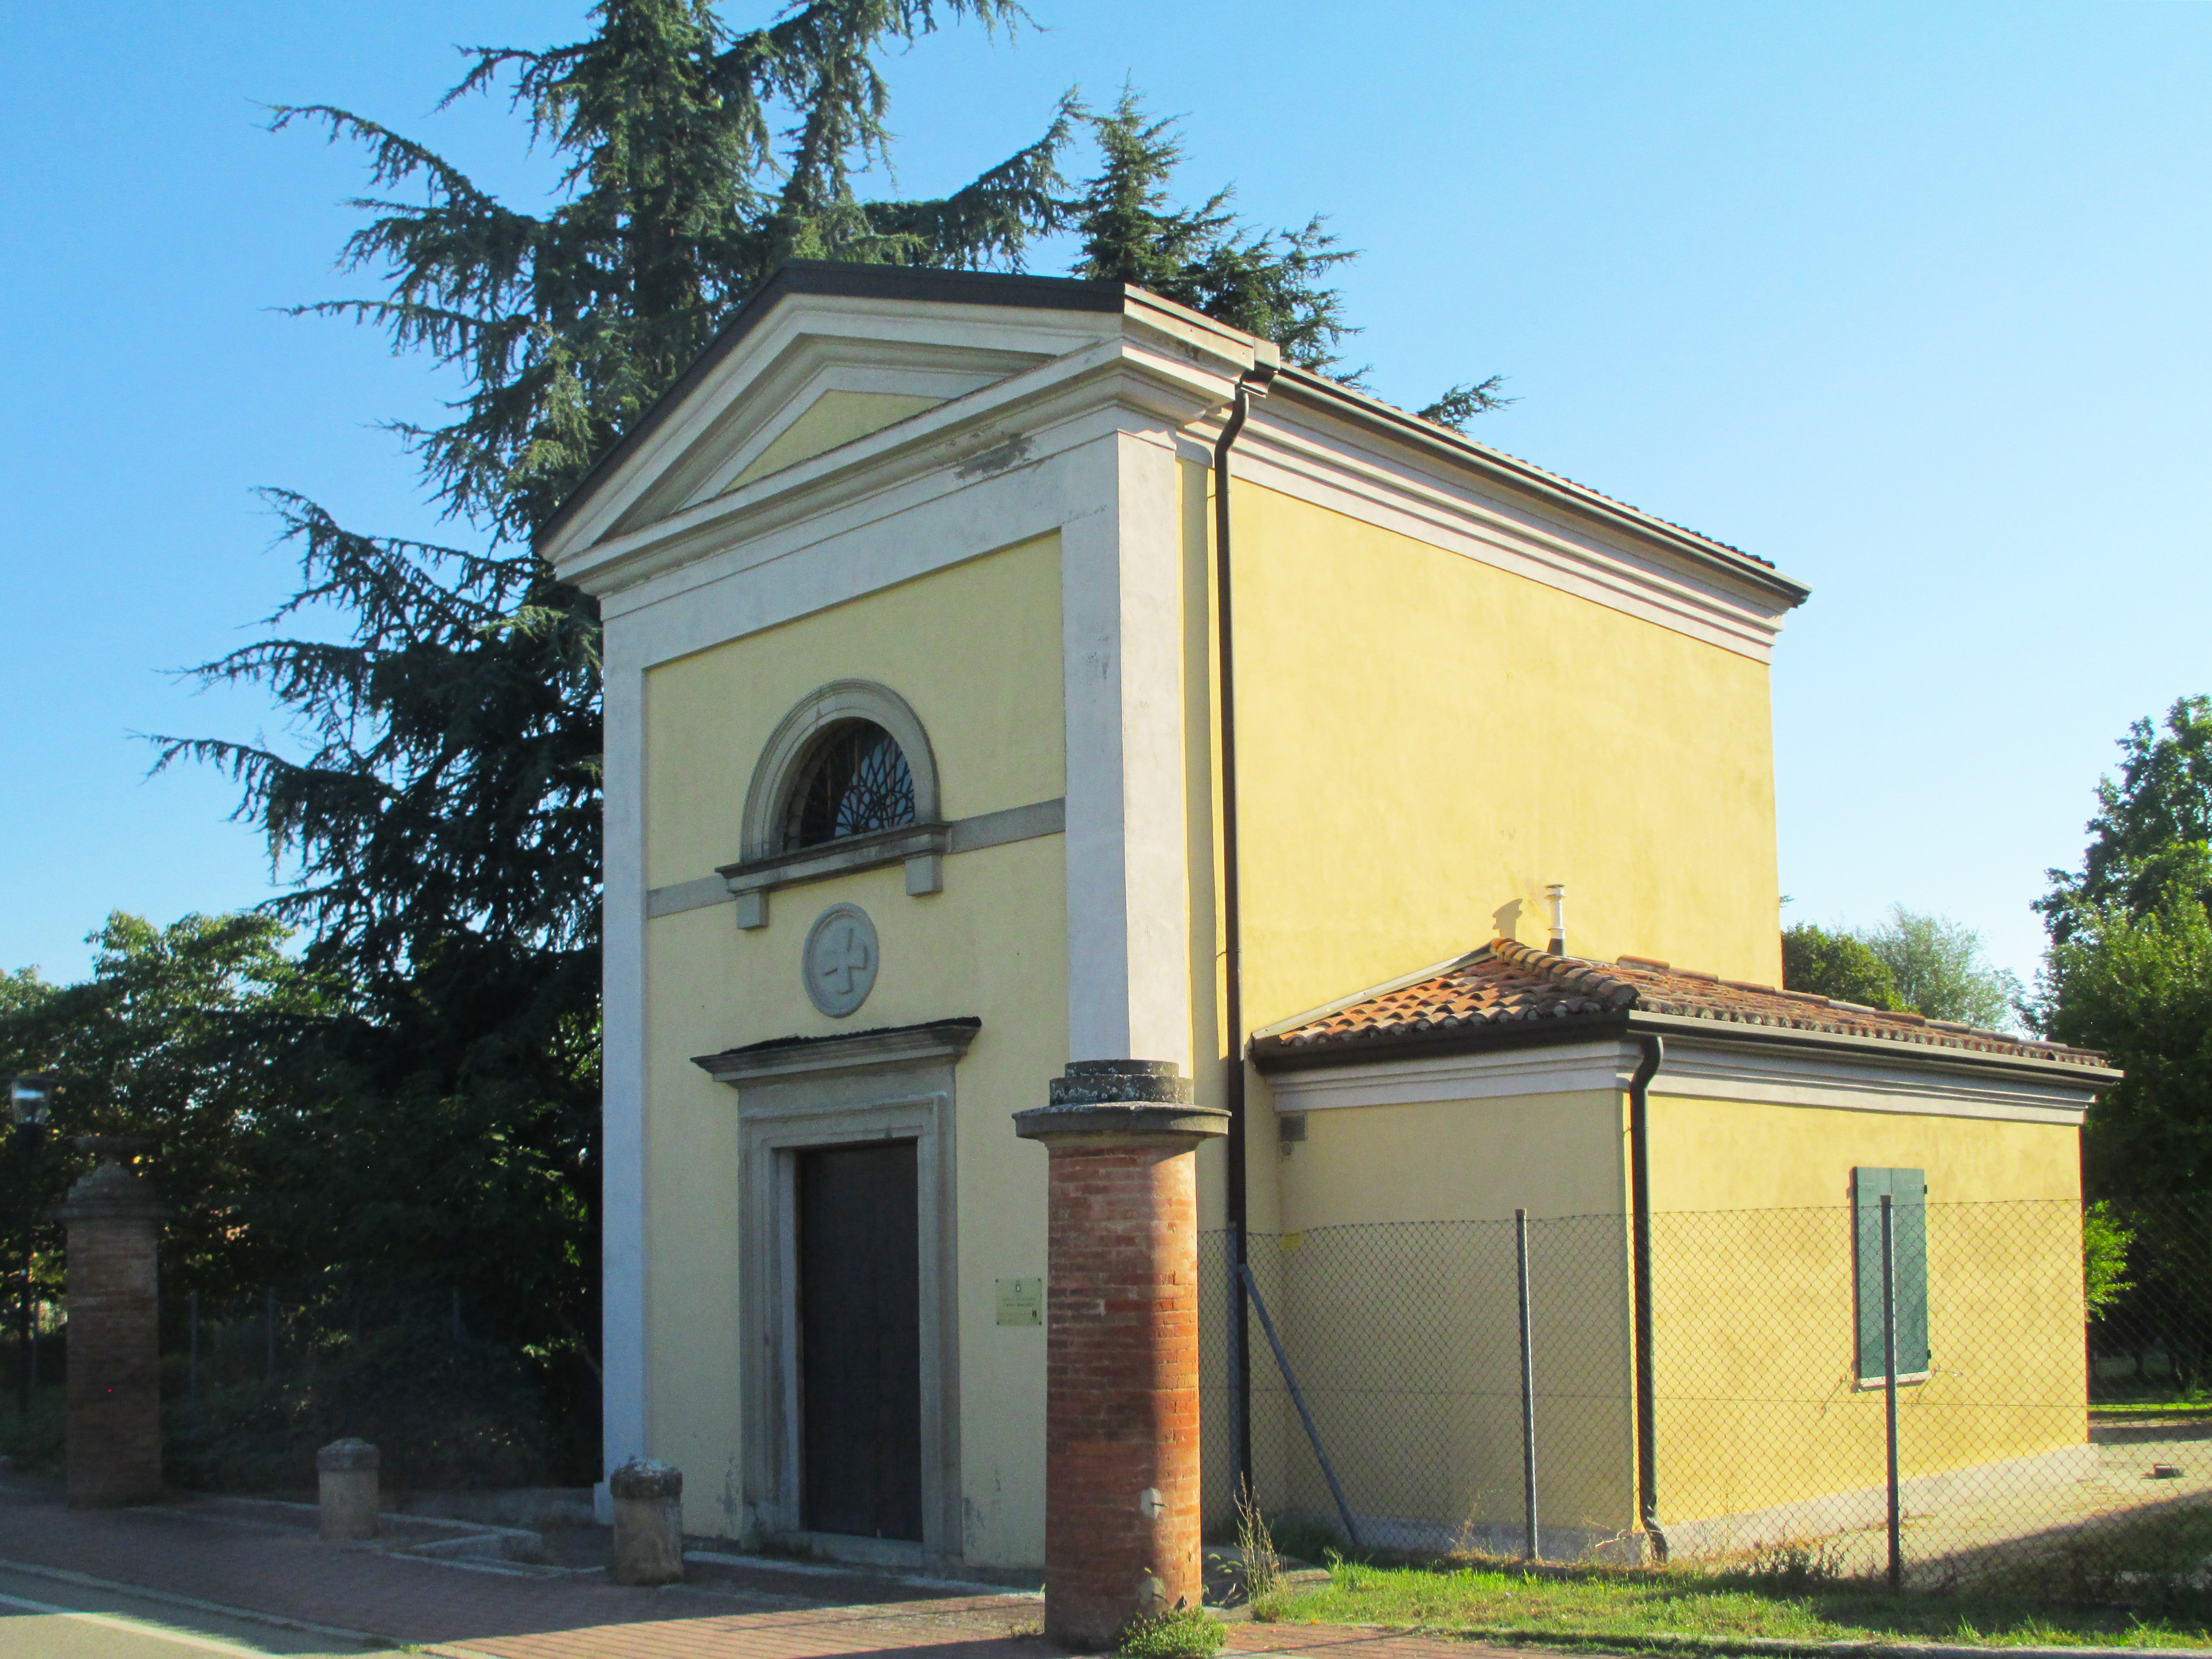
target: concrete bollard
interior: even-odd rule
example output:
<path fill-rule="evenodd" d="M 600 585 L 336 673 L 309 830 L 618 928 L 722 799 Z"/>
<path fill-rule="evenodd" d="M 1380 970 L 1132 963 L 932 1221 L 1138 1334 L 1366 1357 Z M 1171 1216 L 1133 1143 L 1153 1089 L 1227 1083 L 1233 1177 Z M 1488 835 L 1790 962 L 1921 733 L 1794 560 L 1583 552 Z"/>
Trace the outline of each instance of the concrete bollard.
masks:
<path fill-rule="evenodd" d="M 321 1448 L 317 1454 L 321 1538 L 330 1541 L 352 1541 L 375 1538 L 379 1529 L 379 1451 L 373 1443 L 349 1437 Z"/>
<path fill-rule="evenodd" d="M 612 1546 L 608 1571 L 611 1581 L 624 1585 L 655 1585 L 684 1580 L 682 1512 L 683 1473 L 668 1463 L 638 1458 L 614 1470 L 608 1479 L 614 1512 Z"/>

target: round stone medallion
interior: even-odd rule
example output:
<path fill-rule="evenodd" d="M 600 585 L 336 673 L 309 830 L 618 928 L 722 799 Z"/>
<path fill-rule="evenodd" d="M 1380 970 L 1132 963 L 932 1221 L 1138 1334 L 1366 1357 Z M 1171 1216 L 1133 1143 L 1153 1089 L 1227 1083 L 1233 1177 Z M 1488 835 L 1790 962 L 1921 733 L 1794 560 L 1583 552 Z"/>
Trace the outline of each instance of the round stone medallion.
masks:
<path fill-rule="evenodd" d="M 857 905 L 840 902 L 823 911 L 808 933 L 803 952 L 802 975 L 807 994 L 816 1007 L 833 1018 L 848 1016 L 859 1009 L 868 997 L 877 976 L 879 952 L 877 933 L 868 915 Z"/>

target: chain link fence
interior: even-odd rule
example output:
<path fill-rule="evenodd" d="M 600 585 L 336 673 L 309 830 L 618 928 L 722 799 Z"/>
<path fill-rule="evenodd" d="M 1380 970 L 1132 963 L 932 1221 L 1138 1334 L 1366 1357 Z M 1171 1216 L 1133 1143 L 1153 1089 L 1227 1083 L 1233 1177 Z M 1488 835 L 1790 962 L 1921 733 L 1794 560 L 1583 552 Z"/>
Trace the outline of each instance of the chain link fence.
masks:
<path fill-rule="evenodd" d="M 1870 1191 L 1847 1206 L 1653 1215 L 1650 1224 L 1650 1364 L 1638 1364 L 1637 1229 L 1625 1215 L 1537 1219 L 1526 1225 L 1528 1392 L 1524 1402 L 1521 1246 L 1514 1221 L 1352 1224 L 1249 1239 L 1252 1282 L 1273 1322 L 1298 1399 L 1255 1319 L 1251 1334 L 1253 1479 L 1261 1504 L 1305 1539 L 1418 1555 L 1522 1556 L 1534 1551 L 1546 1559 L 1799 1564 L 1827 1575 L 1897 1579 L 1911 1588 L 2099 1591 L 2154 1584 L 2212 1589 L 2212 1200 L 2081 1206 L 2063 1201 L 1925 1204 L 1915 1187 L 1886 1206 Z M 1208 1522 L 1227 1521 L 1236 1486 L 1230 1240 L 1219 1232 L 1201 1238 L 1201 1336 Z"/>

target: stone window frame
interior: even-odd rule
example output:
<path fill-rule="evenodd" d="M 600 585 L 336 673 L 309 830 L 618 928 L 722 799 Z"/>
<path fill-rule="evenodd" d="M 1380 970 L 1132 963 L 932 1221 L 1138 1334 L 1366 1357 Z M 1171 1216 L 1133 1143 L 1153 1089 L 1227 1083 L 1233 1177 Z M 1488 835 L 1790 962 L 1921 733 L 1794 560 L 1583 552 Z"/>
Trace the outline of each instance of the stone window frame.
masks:
<path fill-rule="evenodd" d="M 963 1556 L 959 1426 L 957 1240 L 956 1204 L 956 1068 L 981 1024 L 971 1018 L 817 1038 L 789 1039 L 700 1058 L 694 1063 L 738 1091 L 742 1492 L 747 1537 L 884 1564 L 956 1564 Z M 921 1545 L 811 1534 L 804 1528 L 797 1291 L 797 1157 L 807 1150 L 890 1140 L 914 1140 L 917 1150 L 923 1536 Z"/>
<path fill-rule="evenodd" d="M 754 767 L 743 809 L 740 860 L 716 870 L 736 900 L 740 929 L 766 927 L 769 895 L 778 888 L 894 863 L 904 863 L 906 891 L 916 896 L 942 890 L 944 859 L 951 838 L 941 807 L 937 763 L 926 730 L 908 702 L 888 687 L 866 679 L 840 679 L 822 686 L 796 704 L 775 726 Z M 819 738 L 829 727 L 849 720 L 865 720 L 883 728 L 900 747 L 914 783 L 915 823 L 796 849 L 785 845 L 792 800 Z"/>

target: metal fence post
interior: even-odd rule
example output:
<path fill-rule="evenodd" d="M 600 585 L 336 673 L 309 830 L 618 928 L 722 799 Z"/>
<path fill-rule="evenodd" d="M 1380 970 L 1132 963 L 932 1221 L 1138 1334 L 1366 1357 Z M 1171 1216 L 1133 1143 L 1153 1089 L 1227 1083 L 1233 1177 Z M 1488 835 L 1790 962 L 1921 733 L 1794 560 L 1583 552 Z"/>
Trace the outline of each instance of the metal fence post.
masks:
<path fill-rule="evenodd" d="M 1893 1196 L 1883 1193 L 1880 1200 L 1887 1456 L 1887 1580 L 1892 1592 L 1901 1590 L 1903 1579 L 1901 1540 L 1899 1455 L 1898 1382 L 1893 1247 Z"/>
<path fill-rule="evenodd" d="M 198 1376 L 200 1342 L 200 1292 L 195 1288 L 189 1294 L 188 1384 L 188 1395 L 196 1397 L 198 1390 Z"/>
<path fill-rule="evenodd" d="M 1521 1389 L 1524 1504 L 1524 1559 L 1534 1563 L 1540 1556 L 1536 1484 L 1536 1455 L 1528 1211 L 1516 1207 L 1515 1216 L 1521 1368 Z"/>
<path fill-rule="evenodd" d="M 268 1286 L 264 1292 L 264 1385 L 271 1385 L 275 1382 L 276 1364 L 276 1295 L 274 1286 Z"/>

